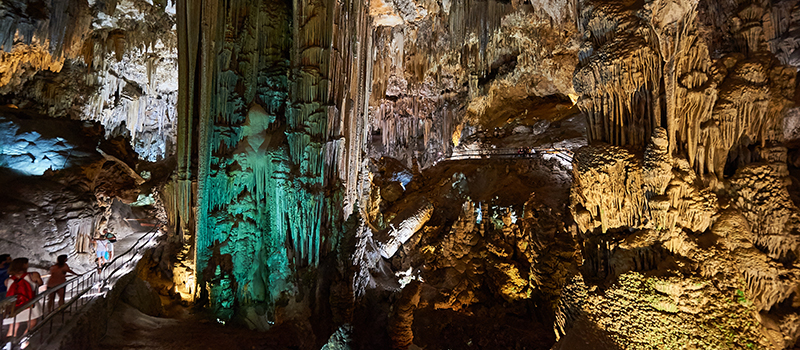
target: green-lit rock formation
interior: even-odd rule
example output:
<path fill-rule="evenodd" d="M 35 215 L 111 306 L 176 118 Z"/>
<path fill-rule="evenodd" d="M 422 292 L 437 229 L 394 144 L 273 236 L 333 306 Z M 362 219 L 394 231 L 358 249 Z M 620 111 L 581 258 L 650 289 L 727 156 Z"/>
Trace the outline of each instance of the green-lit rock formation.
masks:
<path fill-rule="evenodd" d="M 354 208 L 355 195 L 345 191 L 355 183 L 343 162 L 360 163 L 362 146 L 356 114 L 363 113 L 363 95 L 346 91 L 348 84 L 356 84 L 364 78 L 359 70 L 365 60 L 357 54 L 364 50 L 354 29 L 365 22 L 359 14 L 360 3 L 344 3 L 261 1 L 201 2 L 178 2 L 179 25 L 185 29 L 180 38 L 186 54 L 181 56 L 182 86 L 180 104 L 183 126 L 179 140 L 179 173 L 176 187 L 184 200 L 190 199 L 189 183 L 196 184 L 196 191 L 190 195 L 197 208 L 180 207 L 181 217 L 196 218 L 196 227 L 185 228 L 196 243 L 195 269 L 203 298 L 208 297 L 220 316 L 228 320 L 235 312 L 260 329 L 274 323 L 299 318 L 317 298 L 314 291 L 333 276 L 318 276 L 320 262 L 337 249 L 346 212 L 342 208 Z M 340 35 L 349 34 L 353 41 L 334 36 L 334 29 Z"/>

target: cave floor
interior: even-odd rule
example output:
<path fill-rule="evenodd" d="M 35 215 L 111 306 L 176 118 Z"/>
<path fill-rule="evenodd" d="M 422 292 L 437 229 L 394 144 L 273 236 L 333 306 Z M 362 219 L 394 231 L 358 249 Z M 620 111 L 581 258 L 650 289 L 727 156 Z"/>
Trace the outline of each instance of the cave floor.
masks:
<path fill-rule="evenodd" d="M 299 334 L 295 331 L 275 328 L 268 332 L 252 331 L 242 327 L 223 325 L 213 321 L 204 314 L 192 313 L 190 309 L 179 306 L 172 307 L 169 313 L 172 317 L 155 317 L 147 315 L 120 301 L 109 321 L 107 333 L 100 343 L 102 349 L 120 349 L 186 350 L 223 349 L 227 350 L 252 349 L 299 349 Z"/>

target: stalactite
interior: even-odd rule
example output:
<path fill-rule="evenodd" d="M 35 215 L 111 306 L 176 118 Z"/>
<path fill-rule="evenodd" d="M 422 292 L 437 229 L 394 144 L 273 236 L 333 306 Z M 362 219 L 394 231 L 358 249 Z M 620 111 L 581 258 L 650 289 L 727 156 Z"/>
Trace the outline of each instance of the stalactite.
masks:
<path fill-rule="evenodd" d="M 78 57 L 83 36 L 90 30 L 92 17 L 88 4 L 83 1 L 75 0 L 71 1 L 60 1 L 52 2 L 49 7 L 51 16 L 43 18 L 32 18 L 28 20 L 22 20 L 16 16 L 15 10 L 25 12 L 28 3 L 8 3 L 0 7 L 0 12 L 2 19 L 0 23 L 0 44 L 6 52 L 11 51 L 14 41 L 18 40 L 27 45 L 36 42 L 48 44 L 48 49 L 58 59 Z M 13 7 L 23 5 L 23 9 L 14 9 Z M 34 6 L 42 6 L 39 4 L 30 4 Z"/>
<path fill-rule="evenodd" d="M 758 59 L 746 59 L 734 55 L 723 58 L 718 65 L 713 64 L 704 38 L 697 34 L 697 19 L 693 10 L 679 23 L 674 45 L 674 56 L 669 58 L 674 68 L 668 72 L 668 128 L 670 149 L 686 153 L 692 166 L 699 172 L 721 175 L 729 154 L 745 136 L 754 142 L 764 142 L 768 130 L 776 128 L 774 119 L 781 113 L 768 111 L 786 107 L 769 108 L 768 102 L 774 94 L 768 77 L 773 63 L 763 55 L 761 28 L 762 9 L 755 4 L 741 8 L 737 14 L 741 21 L 741 30 L 737 34 L 746 53 Z M 583 14 L 582 23 L 589 40 L 582 51 L 581 64 L 574 81 L 576 90 L 585 96 L 578 105 L 587 116 L 590 139 L 608 142 L 615 145 L 644 146 L 653 129 L 661 124 L 658 93 L 662 74 L 659 41 L 655 34 L 633 17 L 630 11 L 615 4 L 601 2 Z"/>
<path fill-rule="evenodd" d="M 569 283 L 567 283 L 555 310 L 555 321 L 553 326 L 557 341 L 562 338 L 581 315 L 582 305 L 588 293 L 586 285 L 584 284 L 582 275 L 576 274 Z"/>
<path fill-rule="evenodd" d="M 158 16 L 156 22 L 145 27 L 137 22 L 92 23 L 96 11 L 111 11 L 102 14 L 111 18 L 121 15 L 112 9 L 99 9 L 84 1 L 47 1 L 40 3 L 13 2 L 0 4 L 0 42 L 5 52 L 0 55 L 0 89 L 9 92 L 27 85 L 24 96 L 48 107 L 42 112 L 58 118 L 66 114 L 86 120 L 95 120 L 103 123 L 109 136 L 130 133 L 132 145 L 143 160 L 158 161 L 168 152 L 167 144 L 174 143 L 173 120 L 163 121 L 162 112 L 174 116 L 175 90 L 169 91 L 169 84 L 162 85 L 162 89 L 151 87 L 136 70 L 147 61 L 148 66 L 169 66 L 172 61 L 165 47 L 174 45 L 175 32 L 163 27 L 171 24 L 169 16 L 160 16 L 152 5 L 139 7 L 135 11 L 149 21 Z M 73 75 L 81 64 L 80 60 L 87 65 L 88 72 L 75 81 L 65 82 L 56 78 L 55 82 L 34 73 L 40 71 L 50 71 L 60 76 Z M 119 84 L 113 79 L 107 79 L 110 74 L 116 79 L 127 79 L 128 87 L 124 90 L 109 92 L 106 84 Z M 172 69 L 161 70 L 158 80 L 166 81 L 176 77 L 167 77 Z M 146 112 L 136 118 L 131 118 L 137 108 Z M 143 132 L 142 128 L 167 132 Z M 137 101 L 142 93 L 147 96 L 144 101 Z M 150 51 L 155 45 L 160 49 L 156 52 Z M 140 106 L 127 106 L 132 102 Z M 119 127 L 126 121 L 126 128 Z M 79 93 L 87 99 L 78 98 Z M 141 30 L 131 30 L 133 26 Z M 46 84 L 36 87 L 30 85 Z"/>
<path fill-rule="evenodd" d="M 677 41 L 674 60 L 675 66 L 674 101 L 669 101 L 675 108 L 674 120 L 670 120 L 670 149 L 685 150 L 691 164 L 698 170 L 704 170 L 704 164 L 710 164 L 703 147 L 708 144 L 701 142 L 701 125 L 708 125 L 712 117 L 712 110 L 717 98 L 718 91 L 717 86 L 719 78 L 712 67 L 707 45 L 696 33 L 696 19 L 693 15 L 683 25 L 683 31 Z"/>
<path fill-rule="evenodd" d="M 644 145 L 649 138 L 653 128 L 660 125 L 660 111 L 654 109 L 656 105 L 649 97 L 658 91 L 661 78 L 661 66 L 658 51 L 650 47 L 646 40 L 636 37 L 618 38 L 595 51 L 594 55 L 578 71 L 575 78 L 576 91 L 584 93 L 587 99 L 578 106 L 589 116 L 589 126 L 596 140 L 606 141 L 615 145 Z M 637 110 L 640 103 L 644 104 L 645 115 L 638 115 Z M 620 57 L 614 61 L 609 61 L 607 57 Z"/>
<path fill-rule="evenodd" d="M 96 225 L 98 220 L 98 217 L 86 217 L 84 218 L 70 220 L 67 225 L 69 229 L 70 237 L 75 237 L 75 252 L 80 253 L 86 253 L 91 252 L 90 239 L 94 237 Z"/>
<path fill-rule="evenodd" d="M 199 124 L 208 130 L 206 141 L 199 143 L 200 151 L 208 154 L 207 168 L 198 174 L 199 211 L 208 215 L 198 218 L 198 265 L 202 270 L 211 257 L 211 248 L 221 243 L 220 254 L 234 254 L 232 276 L 240 288 L 232 291 L 246 309 L 256 303 L 265 302 L 273 308 L 278 299 L 297 292 L 293 275 L 304 269 L 314 270 L 324 256 L 334 249 L 347 208 L 340 207 L 343 202 L 353 207 L 363 195 L 362 183 L 365 149 L 368 138 L 366 79 L 368 40 L 357 45 L 341 38 L 366 35 L 368 20 L 363 3 L 322 4 L 314 1 L 296 2 L 291 10 L 279 2 L 257 2 L 242 0 L 214 10 L 219 19 L 209 18 L 207 23 L 222 37 L 215 49 L 203 52 L 213 69 L 200 75 L 211 88 L 208 120 L 200 113 Z M 230 288 L 214 284 L 211 291 Z M 344 37 L 334 36 L 334 30 L 346 33 Z M 218 306 L 224 308 L 227 302 L 220 300 Z"/>
<path fill-rule="evenodd" d="M 643 169 L 643 174 L 647 192 L 646 195 L 649 201 L 655 196 L 660 196 L 664 194 L 672 177 L 672 164 L 673 160 L 669 151 L 669 142 L 666 129 L 659 127 L 654 130 L 651 140 L 648 144 L 644 154 Z"/>
<path fill-rule="evenodd" d="M 739 194 L 736 203 L 750 224 L 755 237 L 751 238 L 753 244 L 762 249 L 773 259 L 779 259 L 796 254 L 800 249 L 800 240 L 790 233 L 796 224 L 792 218 L 797 209 L 791 203 L 783 178 L 788 174 L 785 163 L 774 163 L 765 165 L 749 165 L 738 171 L 732 180 L 732 188 Z"/>
<path fill-rule="evenodd" d="M 712 192 L 702 187 L 686 160 L 668 157 L 665 132 L 658 127 L 643 163 L 624 149 L 614 146 L 592 146 L 579 149 L 574 158 L 574 185 L 572 191 L 572 211 L 581 232 L 594 232 L 599 227 L 602 232 L 618 228 L 644 228 L 651 227 L 672 232 L 688 229 L 695 232 L 702 232 L 711 226 L 717 207 L 717 198 Z"/>
<path fill-rule="evenodd" d="M 573 203 L 579 203 L 600 226 L 605 233 L 609 228 L 626 227 L 635 227 L 640 224 L 647 207 L 643 191 L 641 167 L 633 156 L 622 148 L 612 146 L 596 149 L 585 148 L 579 149 L 575 156 L 573 196 Z M 576 219 L 584 232 L 593 231 L 589 223 Z"/>

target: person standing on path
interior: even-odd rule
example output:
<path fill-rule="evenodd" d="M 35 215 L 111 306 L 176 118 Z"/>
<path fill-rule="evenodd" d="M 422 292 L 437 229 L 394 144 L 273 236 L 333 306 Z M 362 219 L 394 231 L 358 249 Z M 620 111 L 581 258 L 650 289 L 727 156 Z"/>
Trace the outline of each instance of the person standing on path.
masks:
<path fill-rule="evenodd" d="M 107 246 L 108 242 L 103 235 L 98 238 L 93 238 L 92 243 L 95 247 L 97 267 L 98 267 L 98 273 L 102 268 L 106 262 L 107 250 Z"/>
<path fill-rule="evenodd" d="M 50 267 L 50 277 L 46 284 L 48 289 L 54 288 L 65 282 L 67 273 L 78 275 L 65 263 L 68 259 L 68 255 L 60 255 L 57 259 L 57 263 Z M 60 307 L 64 304 L 65 294 L 65 287 L 63 287 L 47 296 L 47 312 L 52 312 L 56 295 L 57 294 L 59 298 L 58 305 Z"/>
<path fill-rule="evenodd" d="M 114 255 L 114 243 L 116 243 L 116 236 L 113 234 L 108 232 L 108 230 L 105 230 L 105 236 L 104 236 L 107 241 L 106 248 L 106 261 L 110 263 L 113 259 Z"/>
<path fill-rule="evenodd" d="M 28 258 L 18 258 L 13 260 L 10 266 L 9 271 L 10 278 L 5 280 L 5 284 L 7 288 L 7 297 L 13 296 L 17 296 L 16 308 L 24 305 L 34 298 L 39 286 L 43 284 L 40 274 L 36 272 L 28 273 Z M 38 318 L 42 315 L 41 305 L 37 302 L 26 309 L 17 311 L 17 316 L 4 319 L 3 325 L 10 325 L 7 335 L 8 337 L 17 336 L 19 324 L 23 322 L 29 322 L 23 335 L 27 334 L 30 329 L 36 325 Z"/>

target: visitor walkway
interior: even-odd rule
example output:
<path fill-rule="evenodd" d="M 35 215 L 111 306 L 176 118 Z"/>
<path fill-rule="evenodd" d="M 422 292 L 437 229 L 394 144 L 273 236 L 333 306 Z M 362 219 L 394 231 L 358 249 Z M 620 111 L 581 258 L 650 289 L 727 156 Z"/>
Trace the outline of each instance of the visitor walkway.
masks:
<path fill-rule="evenodd" d="M 139 236 L 124 253 L 118 254 L 100 270 L 94 268 L 82 274 L 73 277 L 57 287 L 48 289 L 36 295 L 34 299 L 17 308 L 13 307 L 17 297 L 10 297 L 0 301 L 0 309 L 3 313 L 4 327 L 0 333 L 0 344 L 5 345 L 5 349 L 27 348 L 32 349 L 44 349 L 54 335 L 58 334 L 62 326 L 70 324 L 74 317 L 81 314 L 92 301 L 105 295 L 121 277 L 133 270 L 145 251 L 155 245 L 156 239 L 161 233 L 158 224 L 147 232 L 135 234 Z M 47 310 L 46 305 L 47 298 L 61 288 L 65 289 L 65 303 L 59 308 L 56 303 L 55 310 Z M 43 310 L 42 316 L 37 319 L 31 320 L 22 318 L 19 313 L 33 306 Z M 7 332 L 12 323 L 24 323 L 20 327 L 18 333 L 22 333 L 25 329 L 30 328 L 25 336 L 7 337 Z M 118 251 L 126 248 L 123 243 Z"/>
<path fill-rule="evenodd" d="M 494 158 L 526 158 L 543 157 L 547 155 L 553 156 L 570 164 L 573 159 L 573 154 L 572 150 L 561 148 L 535 147 L 524 147 L 520 148 L 485 148 L 465 150 L 454 150 L 452 154 L 447 160 L 481 159 Z"/>

